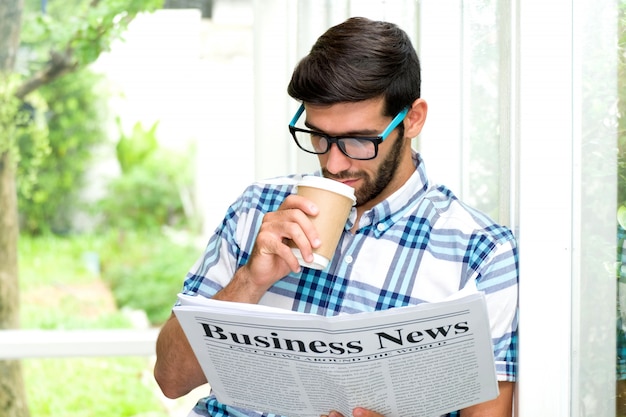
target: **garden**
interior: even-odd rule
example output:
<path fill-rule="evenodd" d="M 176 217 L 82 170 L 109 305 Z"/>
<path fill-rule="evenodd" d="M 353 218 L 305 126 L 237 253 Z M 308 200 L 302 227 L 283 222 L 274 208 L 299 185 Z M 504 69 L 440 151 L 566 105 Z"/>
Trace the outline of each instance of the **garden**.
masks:
<path fill-rule="evenodd" d="M 99 123 L 95 123 L 102 98 L 94 94 L 93 86 L 100 82 L 97 75 L 86 70 L 61 79 L 42 89 L 41 94 L 51 106 L 47 119 L 47 156 L 38 162 L 35 175 L 17 184 L 20 225 L 19 252 L 21 327 L 43 329 L 91 329 L 130 328 L 134 326 L 159 326 L 166 320 L 187 271 L 202 251 L 197 244 L 197 221 L 185 211 L 181 195 L 190 189 L 192 182 L 191 166 L 187 163 L 191 149 L 180 155 L 161 148 L 158 142 L 158 124 L 145 128 L 138 122 L 129 134 L 120 130 L 117 142 L 109 144 L 120 168 L 118 173 L 106 182 L 105 192 L 95 201 L 81 201 L 81 192 L 88 186 L 85 175 L 94 161 L 94 148 L 108 145 Z M 30 359 L 24 361 L 24 377 L 29 407 L 32 416 L 110 416 L 113 409 L 116 416 L 167 416 L 152 376 L 150 358 L 105 358 Z M 27 170 L 36 152 L 34 141 L 22 140 L 20 152 L 23 157 L 20 169 Z M 82 218 L 83 230 L 77 230 L 75 218 Z"/>
<path fill-rule="evenodd" d="M 159 0 L 130 2 L 74 0 L 55 4 L 28 0 L 24 4 L 17 68 L 0 68 L 0 162 L 0 215 L 2 227 L 11 206 L 10 191 L 14 182 L 17 211 L 15 228 L 0 228 L 0 268 L 0 276 L 13 278 L 10 262 L 13 242 L 11 230 L 20 230 L 17 240 L 18 293 L 9 300 L 19 299 L 19 328 L 50 330 L 159 328 L 168 317 L 186 273 L 203 250 L 199 240 L 200 221 L 196 215 L 193 196 L 194 148 L 186 145 L 173 149 L 163 147 L 159 141 L 159 121 L 147 125 L 137 121 L 129 127 L 109 104 L 112 92 L 107 79 L 89 66 L 121 34 L 136 12 L 157 8 Z M 0 407 L 7 416 L 62 417 L 136 416 L 165 417 L 172 415 L 172 403 L 164 399 L 152 376 L 153 357 L 105 357 L 30 358 L 20 361 L 22 369 L 14 374 L 13 361 L 0 361 L 3 387 L 12 387 L 0 396 Z M 40 81 L 46 65 L 57 65 L 58 73 L 49 72 L 38 86 L 24 93 L 29 78 Z M 25 388 L 25 408 L 20 390 L 13 392 L 13 378 L 21 373 Z M 0 307 L 0 324 L 11 327 L 12 318 Z M 0 294 L 5 299 L 12 282 L 2 282 Z M 75 12 L 76 19 L 66 19 Z"/>
<path fill-rule="evenodd" d="M 197 248 L 174 242 L 159 233 L 149 232 L 143 233 L 133 232 L 126 234 L 112 233 L 97 235 L 56 236 L 52 235 L 22 236 L 19 246 L 20 272 L 21 314 L 23 328 L 56 329 L 92 329 L 131 328 L 135 326 L 158 326 L 169 314 L 175 295 L 179 291 L 184 274 L 198 253 Z M 152 357 L 89 357 L 85 358 L 36 358 L 23 360 L 24 377 L 31 416 L 41 417 L 86 417 L 133 416 L 168 417 L 168 411 L 152 375 Z"/>

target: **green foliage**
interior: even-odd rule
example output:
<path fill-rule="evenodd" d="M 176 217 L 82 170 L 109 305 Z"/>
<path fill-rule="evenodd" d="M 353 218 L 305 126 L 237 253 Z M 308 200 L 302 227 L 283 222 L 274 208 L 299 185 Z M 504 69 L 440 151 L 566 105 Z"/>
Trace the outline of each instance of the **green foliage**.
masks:
<path fill-rule="evenodd" d="M 102 253 L 102 276 L 112 290 L 118 305 L 145 311 L 151 324 L 161 325 L 169 316 L 177 293 L 180 292 L 185 275 L 199 256 L 200 251 L 189 243 L 177 243 L 161 233 L 138 233 L 128 232 L 113 236 L 106 248 Z"/>
<path fill-rule="evenodd" d="M 70 51 L 77 67 L 82 67 L 96 60 L 101 53 L 109 50 L 111 44 L 115 39 L 119 39 L 130 23 L 138 13 L 153 11 L 162 6 L 164 0 L 76 0 L 71 2 L 49 2 L 49 8 L 45 15 L 41 13 L 37 4 L 27 3 L 28 7 L 24 16 L 24 29 L 21 43 L 35 48 L 40 59 L 47 59 L 48 51 Z"/>
<path fill-rule="evenodd" d="M 618 36 L 618 100 L 617 109 L 618 113 L 617 117 L 618 125 L 618 204 L 626 204 L 626 1 L 620 1 L 618 11 L 619 15 Z"/>
<path fill-rule="evenodd" d="M 30 412 L 33 417 L 169 417 L 155 393 L 157 389 L 150 372 L 150 364 L 148 358 L 126 357 L 117 358 L 82 358 L 25 360 L 23 366 Z"/>
<path fill-rule="evenodd" d="M 40 88 L 40 94 L 49 104 L 49 109 L 46 113 L 49 133 L 48 137 L 50 153 L 46 159 L 41 161 L 37 180 L 28 192 L 21 188 L 18 197 L 22 233 L 37 234 L 50 231 L 67 233 L 71 228 L 72 218 L 78 207 L 78 194 L 85 182 L 85 174 L 92 160 L 93 148 L 107 140 L 103 131 L 102 110 L 106 94 L 99 86 L 102 78 L 86 68 L 75 73 L 70 74 Z M 37 144 L 29 137 L 19 142 L 23 165 L 26 169 L 33 163 Z"/>
<path fill-rule="evenodd" d="M 81 186 L 92 146 L 103 140 L 100 124 L 99 92 L 93 88 L 99 84 L 96 76 L 83 69 L 103 52 L 107 51 L 114 40 L 119 38 L 138 12 L 154 10 L 162 4 L 162 0 L 71 0 L 67 2 L 49 2 L 48 14 L 42 14 L 38 3 L 29 1 L 26 5 L 21 36 L 21 45 L 27 64 L 18 70 L 23 74 L 22 81 L 46 67 L 51 57 L 61 57 L 62 67 L 56 68 L 44 81 L 38 92 L 49 106 L 49 111 L 43 111 L 42 106 L 35 106 L 35 115 L 47 115 L 50 132 L 49 141 L 51 145 L 49 150 L 39 127 L 20 134 L 13 131 L 22 125 L 17 118 L 17 110 L 22 104 L 13 98 L 19 86 L 13 84 L 2 87 L 0 126 L 0 153 L 10 149 L 19 163 L 19 203 L 21 231 L 34 234 L 50 231 L 68 232 L 75 209 L 70 205 Z M 55 78 L 68 70 L 81 72 Z M 26 97 L 30 104 L 38 96 L 32 93 Z M 44 161 L 43 156 L 51 149 L 51 157 Z M 35 175 L 40 165 L 41 171 L 35 184 Z M 29 123 L 33 128 L 41 123 Z"/>
<path fill-rule="evenodd" d="M 101 284 L 98 271 L 90 265 L 88 254 L 98 254 L 105 244 L 101 237 L 81 236 L 73 236 L 68 238 L 51 235 L 44 235 L 35 237 L 23 236 L 19 240 L 20 278 L 20 291 L 24 296 L 20 314 L 23 328 L 60 329 L 113 328 L 126 328 L 130 326 L 129 320 L 120 313 L 106 296 L 107 288 Z"/>
<path fill-rule="evenodd" d="M 21 307 L 22 327 L 51 329 L 128 328 L 131 322 L 117 309 L 128 308 L 146 311 L 150 323 L 160 326 L 169 316 L 177 293 L 181 290 L 184 277 L 201 252 L 185 235 L 180 234 L 175 238 L 162 233 L 112 232 L 94 235 L 73 235 L 66 237 L 47 235 L 33 237 L 25 236 L 20 239 L 19 248 L 21 277 L 20 290 L 25 297 Z M 109 289 L 113 296 L 113 305 L 106 298 Z"/>
<path fill-rule="evenodd" d="M 0 89 L 0 154 L 7 152 L 11 152 L 15 158 L 18 155 L 15 143 L 20 127 L 28 123 L 28 119 L 24 113 L 20 114 L 19 111 L 20 104 L 18 99 L 14 95 L 16 84 L 15 77 L 5 77 L 1 78 Z"/>
<path fill-rule="evenodd" d="M 102 249 L 104 240 L 103 236 L 75 235 L 63 237 L 49 234 L 34 237 L 28 236 L 21 236 L 19 240 L 19 253 L 21 276 L 20 289 L 27 293 L 40 287 L 47 286 L 65 285 L 69 286 L 85 284 L 92 282 L 98 278 L 83 260 L 83 254 L 93 252 L 98 252 Z"/>
<path fill-rule="evenodd" d="M 102 199 L 94 207 L 101 219 L 101 226 L 106 229 L 116 229 L 159 230 L 162 226 L 183 227 L 193 226 L 194 220 L 189 198 L 193 175 L 192 155 L 193 149 L 182 152 L 158 148 L 156 144 L 156 124 L 146 130 L 136 123 L 131 136 L 122 135 L 117 147 L 119 163 L 122 168 L 122 175 L 114 179 L 108 184 L 107 195 Z"/>
<path fill-rule="evenodd" d="M 19 164 L 18 176 L 21 180 L 19 184 L 19 189 L 22 194 L 27 195 L 31 193 L 38 169 L 42 163 L 49 151 L 46 126 L 36 108 L 32 106 L 27 108 L 14 95 L 21 77 L 15 75 L 11 76 L 0 76 L 0 154 L 7 152 L 11 154 L 13 162 L 17 165 L 21 160 L 26 159 L 26 163 Z M 25 156 L 20 153 L 20 143 L 30 140 L 30 153 Z M 39 108 L 43 108 L 42 102 L 39 96 L 34 96 L 33 100 Z"/>
<path fill-rule="evenodd" d="M 130 328 L 130 321 L 113 305 L 105 301 L 110 294 L 91 262 L 93 254 L 109 254 L 107 263 L 116 261 L 110 256 L 122 254 L 128 247 L 104 235 L 62 237 L 51 235 L 33 237 L 25 236 L 20 239 L 19 248 L 21 277 L 20 286 L 22 297 L 21 308 L 23 328 L 64 329 L 85 329 Z M 156 393 L 158 389 L 151 375 L 151 365 L 147 358 L 114 358 L 31 359 L 23 361 L 23 365 L 29 408 L 32 416 L 43 417 L 98 417 L 121 416 L 168 417 Z M 129 245 L 149 246 L 150 241 L 138 237 L 128 241 Z M 164 302 L 163 309 L 170 309 L 174 298 L 171 292 L 168 301 Z M 143 286 L 150 287 L 150 279 Z M 108 247 L 115 244 L 115 248 Z"/>
<path fill-rule="evenodd" d="M 176 223 L 183 211 L 181 202 L 176 189 L 168 177 L 158 170 L 157 164 L 151 164 L 143 168 L 137 168 L 111 181 L 108 187 L 107 196 L 101 200 L 97 206 L 97 211 L 101 218 L 101 227 L 126 230 L 130 229 L 151 230 L 158 230 L 162 225 Z"/>
<path fill-rule="evenodd" d="M 22 156 L 21 172 L 32 172 L 46 148 L 40 140 L 48 135 L 36 135 L 37 125 L 20 113 L 21 103 L 14 98 L 19 86 L 17 82 L 29 77 L 45 67 L 49 57 L 62 55 L 68 63 L 56 73 L 48 74 L 53 77 L 68 70 L 73 71 L 95 60 L 101 53 L 109 48 L 113 39 L 118 38 L 138 11 L 151 10 L 161 4 L 162 0 L 69 0 L 50 3 L 50 14 L 45 16 L 33 10 L 26 10 L 22 35 L 22 50 L 27 53 L 27 63 L 18 69 L 23 78 L 11 77 L 10 82 L 0 81 L 0 153 L 11 152 L 16 163 L 20 157 L 19 146 L 26 150 Z M 147 361 L 142 358 L 106 359 L 37 360 L 25 362 L 25 374 L 30 408 L 33 416 L 77 417 L 86 416 L 133 416 L 141 414 L 162 417 L 167 416 L 144 377 Z M 50 328 L 69 322 L 68 317 L 78 318 L 72 326 L 88 325 L 88 320 L 81 310 L 85 305 L 71 298 L 42 308 L 42 304 L 49 303 L 57 289 L 73 288 L 73 284 L 62 278 L 72 278 L 70 270 L 54 262 L 46 265 L 41 271 L 30 276 L 20 247 L 20 267 L 22 274 L 23 309 L 29 313 L 25 314 L 24 324 Z M 94 326 L 119 326 L 125 321 L 121 317 L 112 312 L 109 320 L 103 320 L 98 314 Z M 35 249 L 31 258 L 32 265 L 40 265 L 40 255 L 47 255 L 47 260 L 55 261 L 60 254 L 54 250 L 47 253 Z M 27 188 L 26 177 L 18 173 L 22 192 Z M 59 148 L 64 155 L 71 154 L 71 141 L 67 141 L 68 148 Z M 46 285 L 34 285 L 52 277 L 59 280 Z M 65 134 L 71 132 L 69 124 L 59 121 Z M 81 106 L 70 100 L 67 105 L 76 112 Z M 39 206 L 47 206 L 52 196 L 48 195 L 49 200 L 39 200 Z M 41 299 L 36 296 L 46 289 L 50 290 Z M 60 181 L 73 181 L 73 177 L 60 177 Z M 35 199 L 45 198 L 34 190 Z M 48 100 L 52 107 L 58 103 Z M 27 100 L 34 100 L 32 92 Z M 84 377 L 89 374 L 87 385 Z M 38 4 L 28 1 L 29 6 Z"/>
<path fill-rule="evenodd" d="M 153 124 L 147 131 L 139 121 L 133 127 L 131 135 L 126 135 L 123 131 L 118 117 L 117 121 L 121 136 L 116 147 L 116 155 L 122 171 L 124 174 L 128 174 L 133 167 L 139 166 L 146 161 L 147 158 L 156 151 L 158 144 L 156 133 L 158 125 L 158 121 Z"/>

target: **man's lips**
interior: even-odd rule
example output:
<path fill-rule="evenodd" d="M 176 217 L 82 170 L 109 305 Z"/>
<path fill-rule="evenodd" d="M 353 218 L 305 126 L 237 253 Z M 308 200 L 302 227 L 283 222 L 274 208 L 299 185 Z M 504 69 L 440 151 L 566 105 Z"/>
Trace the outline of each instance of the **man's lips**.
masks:
<path fill-rule="evenodd" d="M 348 175 L 337 175 L 339 176 L 330 175 L 330 173 L 326 172 L 324 172 L 324 176 L 329 179 L 331 179 L 335 181 L 340 182 L 353 188 L 355 188 L 355 186 L 362 178 L 361 176 L 351 177 L 346 176 Z"/>
<path fill-rule="evenodd" d="M 353 178 L 355 179 L 345 179 L 337 180 L 340 182 L 344 184 L 354 188 L 354 186 L 359 179 L 357 178 Z"/>

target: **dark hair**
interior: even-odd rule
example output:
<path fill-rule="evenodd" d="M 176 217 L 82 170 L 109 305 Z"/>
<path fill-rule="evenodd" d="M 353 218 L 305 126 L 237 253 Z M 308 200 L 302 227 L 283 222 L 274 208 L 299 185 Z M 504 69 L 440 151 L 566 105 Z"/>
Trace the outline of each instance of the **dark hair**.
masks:
<path fill-rule="evenodd" d="M 288 94 L 297 100 L 314 104 L 333 104 L 343 102 L 356 102 L 383 96 L 385 100 L 385 112 L 389 117 L 394 115 L 420 97 L 420 65 L 418 57 L 406 32 L 393 23 L 372 20 L 360 17 L 354 17 L 327 30 L 316 42 L 309 53 L 297 64 L 288 87 Z"/>

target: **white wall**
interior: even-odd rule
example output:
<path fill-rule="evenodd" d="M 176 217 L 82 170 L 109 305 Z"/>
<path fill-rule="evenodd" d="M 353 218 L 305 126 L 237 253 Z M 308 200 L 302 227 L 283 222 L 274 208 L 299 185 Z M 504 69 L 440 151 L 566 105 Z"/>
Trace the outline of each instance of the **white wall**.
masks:
<path fill-rule="evenodd" d="M 125 131 L 129 132 L 135 122 L 140 121 L 146 128 L 159 121 L 159 139 L 164 146 L 174 147 L 197 138 L 202 131 L 206 130 L 204 112 L 207 103 L 206 94 L 207 83 L 202 79 L 200 69 L 200 46 L 201 22 L 199 10 L 159 10 L 152 14 L 140 14 L 131 24 L 123 42 L 117 42 L 109 53 L 103 54 L 94 66 L 96 70 L 106 73 L 111 85 L 114 95 L 111 103 L 113 111 L 121 116 Z"/>

